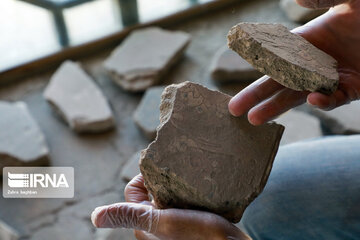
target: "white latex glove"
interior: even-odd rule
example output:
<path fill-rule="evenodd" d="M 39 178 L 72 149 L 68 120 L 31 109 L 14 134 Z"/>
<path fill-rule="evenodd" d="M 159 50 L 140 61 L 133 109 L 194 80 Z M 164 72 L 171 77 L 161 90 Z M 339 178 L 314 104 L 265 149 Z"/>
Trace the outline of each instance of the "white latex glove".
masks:
<path fill-rule="evenodd" d="M 247 240 L 251 239 L 234 225 L 225 219 L 217 215 L 206 212 L 191 210 L 169 209 L 163 210 L 155 209 L 154 205 L 149 201 L 147 189 L 144 186 L 144 181 L 141 174 L 133 179 L 126 187 L 125 192 L 126 203 L 118 203 L 107 206 L 98 207 L 94 211 L 91 216 L 92 221 L 94 226 L 100 228 L 130 228 L 135 229 L 135 236 L 140 240 L 232 240 Z"/>

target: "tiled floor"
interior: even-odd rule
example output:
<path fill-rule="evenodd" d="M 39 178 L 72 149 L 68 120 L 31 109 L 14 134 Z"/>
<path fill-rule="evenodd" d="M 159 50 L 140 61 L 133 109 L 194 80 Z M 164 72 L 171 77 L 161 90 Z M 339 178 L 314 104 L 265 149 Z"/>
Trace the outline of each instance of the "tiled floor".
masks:
<path fill-rule="evenodd" d="M 0 198 L 0 218 L 20 232 L 22 239 L 43 240 L 68 240 L 72 239 L 81 240 L 95 239 L 95 231 L 90 222 L 90 214 L 94 207 L 123 200 L 123 190 L 125 185 L 119 177 L 120 169 L 133 153 L 147 146 L 148 142 L 133 122 L 132 115 L 141 98 L 141 94 L 131 94 L 122 90 L 112 82 L 104 72 L 102 64 L 111 51 L 107 50 L 102 53 L 82 61 L 84 67 L 98 83 L 111 103 L 115 116 L 117 124 L 116 130 L 97 135 L 78 135 L 72 132 L 54 113 L 42 97 L 42 92 L 52 72 L 28 79 L 4 88 L 0 88 L 0 100 L 25 101 L 28 105 L 30 110 L 44 132 L 50 148 L 52 166 L 73 166 L 75 170 L 75 198 L 70 200 L 62 199 L 8 199 Z M 278 0 L 260 0 L 241 3 L 237 6 L 181 24 L 174 29 L 185 31 L 191 34 L 193 38 L 185 57 L 171 72 L 165 79 L 166 84 L 188 80 L 201 83 L 211 88 L 218 88 L 210 78 L 209 69 L 213 56 L 218 49 L 226 44 L 226 35 L 230 27 L 241 21 L 253 21 L 280 22 L 290 27 L 294 27 L 279 10 Z M 244 86 L 230 85 L 220 90 L 233 94 Z M 39 11 L 38 21 L 47 17 L 46 12 Z M 37 39 L 38 43 L 49 44 L 43 39 Z M 0 55 L 1 63 L 9 60 Z M 7 2 L 15 3 L 11 0 L 1 0 L 0 4 Z M 17 13 L 7 13 L 14 19 Z M 57 42 L 50 39 L 51 45 Z M 4 20 L 0 13 L 0 22 Z M 8 45 L 13 49 L 17 45 Z M 44 28 L 50 27 L 44 23 Z M 17 32 L 10 28 L 6 30 Z"/>

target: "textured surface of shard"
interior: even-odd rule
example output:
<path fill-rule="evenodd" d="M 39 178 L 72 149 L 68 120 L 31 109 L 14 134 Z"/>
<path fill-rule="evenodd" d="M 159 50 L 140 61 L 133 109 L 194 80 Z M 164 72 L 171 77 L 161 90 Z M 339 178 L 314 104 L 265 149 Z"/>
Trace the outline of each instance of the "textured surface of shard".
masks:
<path fill-rule="evenodd" d="M 240 23 L 232 28 L 228 35 L 228 46 L 235 51 L 259 71 L 271 77 L 276 81 L 285 86 L 294 90 L 301 91 L 307 90 L 313 92 L 317 91 L 327 94 L 333 93 L 337 88 L 339 80 L 339 75 L 337 71 L 337 62 L 334 58 L 317 48 L 300 36 L 292 33 L 284 26 L 280 24 L 256 23 Z"/>
<path fill-rule="evenodd" d="M 188 82 L 176 85 L 172 85 L 166 88 L 162 96 L 160 124 L 156 139 L 141 154 L 140 170 L 144 177 L 146 186 L 159 208 L 170 208 L 168 207 L 199 209 L 214 212 L 234 222 L 238 222 L 244 210 L 250 203 L 264 188 L 272 166 L 284 128 L 280 124 L 270 123 L 255 127 L 248 123 L 246 117 L 237 118 L 230 115 L 227 107 L 231 96 L 216 91 L 212 91 L 200 85 Z"/>

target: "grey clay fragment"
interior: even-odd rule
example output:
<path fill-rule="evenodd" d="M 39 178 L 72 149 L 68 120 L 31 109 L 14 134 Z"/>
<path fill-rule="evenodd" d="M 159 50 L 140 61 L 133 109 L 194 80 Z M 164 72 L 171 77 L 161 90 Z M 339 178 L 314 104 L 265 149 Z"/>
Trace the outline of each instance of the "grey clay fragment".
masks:
<path fill-rule="evenodd" d="M 11 103 L 0 101 L 0 164 L 0 168 L 14 166 L 35 166 L 48 165 L 49 161 L 49 150 L 42 132 L 38 125 L 31 115 L 25 103 L 21 102 Z M 2 176 L 2 170 L 0 174 Z"/>
<path fill-rule="evenodd" d="M 12 228 L 5 223 L 0 220 L 0 239 L 3 240 L 18 240 L 19 238 L 19 234 Z"/>
<path fill-rule="evenodd" d="M 120 173 L 121 179 L 127 182 L 128 182 L 131 180 L 140 173 L 140 171 L 139 167 L 141 151 L 138 151 L 128 160 L 122 169 Z"/>
<path fill-rule="evenodd" d="M 44 92 L 44 97 L 75 132 L 100 132 L 105 131 L 114 127 L 114 119 L 109 105 L 101 90 L 77 63 L 66 61 L 60 67 L 52 77 Z"/>
<path fill-rule="evenodd" d="M 160 123 L 159 117 L 160 115 L 160 107 L 161 95 L 165 87 L 159 86 L 161 87 L 152 87 L 147 90 L 144 95 L 140 103 L 134 113 L 133 117 L 134 121 L 144 134 L 150 141 L 154 140 L 156 136 L 156 129 Z"/>
<path fill-rule="evenodd" d="M 236 53 L 234 51 L 230 50 L 226 47 L 220 49 L 215 55 L 211 68 L 211 72 L 212 78 L 216 81 L 220 83 L 231 82 L 242 82 L 247 83 L 255 80 L 261 77 L 263 74 L 253 68 L 247 61 L 242 58 Z"/>
<path fill-rule="evenodd" d="M 110 57 L 106 60 L 104 65 L 106 69 L 110 74 L 115 82 L 127 91 L 136 92 L 143 91 L 150 87 L 159 83 L 163 77 L 174 64 L 179 61 L 188 45 L 190 42 L 190 35 L 184 32 L 176 31 L 169 31 L 154 27 L 133 31 L 128 38 L 126 38 L 122 44 L 114 50 Z"/>
<path fill-rule="evenodd" d="M 280 2 L 280 6 L 290 20 L 291 20 L 298 23 L 305 23 L 321 15 L 327 11 L 329 9 L 312 9 L 303 7 L 298 4 L 297 4 L 295 0 L 281 0 Z"/>
<path fill-rule="evenodd" d="M 327 94 L 333 93 L 337 88 L 339 80 L 339 75 L 337 71 L 337 61 L 332 57 L 317 48 L 300 36 L 292 33 L 285 27 L 280 24 L 254 23 L 240 23 L 232 28 L 228 35 L 228 46 L 235 51 L 257 69 L 264 74 L 268 75 L 281 84 L 294 90 L 301 91 L 307 90 L 313 92 L 317 91 Z"/>
<path fill-rule="evenodd" d="M 273 120 L 276 122 L 284 126 L 285 126 L 285 130 L 281 140 L 280 145 L 283 145 L 292 143 L 307 139 L 318 138 L 322 136 L 321 124 L 319 120 L 315 117 L 307 113 L 295 110 L 291 110 L 281 115 L 278 119 Z"/>
<path fill-rule="evenodd" d="M 352 102 L 349 104 L 341 106 L 330 111 L 324 111 L 317 109 L 313 109 L 311 112 L 321 120 L 323 126 L 325 126 L 326 130 L 333 134 L 344 134 L 348 135 L 353 134 L 360 134 L 360 100 Z"/>
<path fill-rule="evenodd" d="M 256 127 L 248 123 L 247 117 L 236 118 L 229 114 L 228 107 L 230 96 L 216 91 L 212 91 L 200 85 L 188 82 L 176 85 L 172 85 L 166 88 L 162 96 L 160 123 L 156 139 L 141 153 L 140 168 L 145 180 L 145 185 L 154 198 L 157 206 L 161 208 L 182 208 L 199 209 L 213 212 L 222 216 L 233 222 L 238 222 L 247 206 L 263 190 L 271 170 L 272 165 L 284 127 L 275 123 L 270 123 Z"/>

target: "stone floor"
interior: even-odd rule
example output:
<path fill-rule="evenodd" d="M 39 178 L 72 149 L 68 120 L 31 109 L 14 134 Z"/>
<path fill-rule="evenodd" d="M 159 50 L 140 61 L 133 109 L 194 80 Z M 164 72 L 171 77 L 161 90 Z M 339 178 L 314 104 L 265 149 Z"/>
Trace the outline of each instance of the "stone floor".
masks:
<path fill-rule="evenodd" d="M 0 89 L 0 100 L 25 101 L 28 105 L 31 112 L 45 134 L 50 150 L 52 166 L 73 166 L 75 170 L 75 199 L 8 199 L 0 198 L 0 218 L 19 232 L 22 239 L 43 240 L 98 239 L 99 235 L 92 226 L 90 220 L 90 214 L 94 207 L 124 200 L 123 191 L 125 184 L 120 178 L 119 174 L 126 160 L 130 158 L 135 152 L 146 147 L 149 142 L 138 129 L 133 121 L 132 115 L 141 98 L 142 94 L 130 94 L 120 89 L 107 77 L 101 64 L 111 51 L 107 50 L 99 54 L 81 61 L 85 68 L 98 83 L 109 100 L 113 109 L 117 124 L 116 129 L 103 134 L 91 135 L 79 135 L 71 131 L 53 112 L 42 96 L 43 90 L 51 76 L 52 72 L 27 79 L 7 87 Z M 200 83 L 214 89 L 218 88 L 230 94 L 234 94 L 244 86 L 228 85 L 226 87 L 216 86 L 210 78 L 209 69 L 213 55 L 221 47 L 226 44 L 226 35 L 230 27 L 241 21 L 272 22 L 282 23 L 291 28 L 295 27 L 279 9 L 278 0 L 259 0 L 257 1 L 245 1 L 234 7 L 215 13 L 182 23 L 173 29 L 189 32 L 193 39 L 184 59 L 177 65 L 165 79 L 166 84 L 180 82 L 187 80 Z"/>

